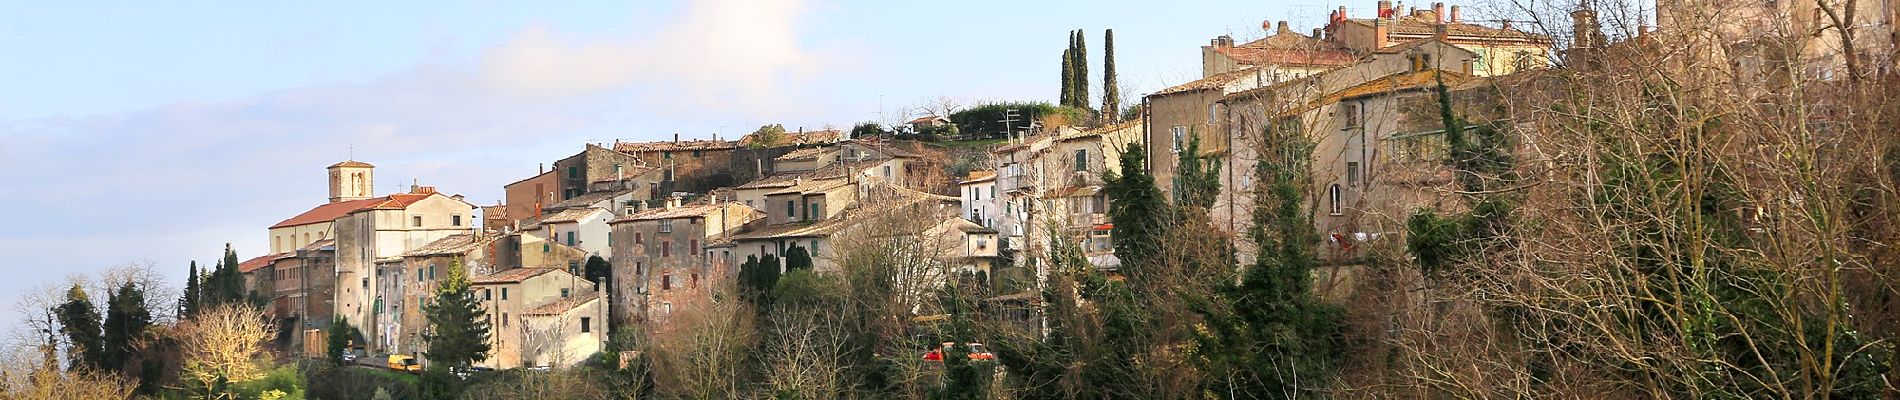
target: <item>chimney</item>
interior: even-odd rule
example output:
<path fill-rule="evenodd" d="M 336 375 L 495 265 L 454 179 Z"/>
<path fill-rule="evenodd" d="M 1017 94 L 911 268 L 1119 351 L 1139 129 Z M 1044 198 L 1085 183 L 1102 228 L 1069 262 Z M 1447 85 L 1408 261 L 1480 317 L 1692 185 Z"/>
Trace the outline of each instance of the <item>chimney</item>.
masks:
<path fill-rule="evenodd" d="M 412 193 L 417 194 L 431 194 L 436 193 L 437 189 L 433 186 L 417 185 L 412 185 Z"/>
<path fill-rule="evenodd" d="M 1441 23 L 1445 22 L 1445 4 L 1441 2 L 1434 2 L 1432 8 L 1434 16 L 1435 22 Z"/>
<path fill-rule="evenodd" d="M 1344 22 L 1347 18 L 1346 6 L 1339 6 L 1332 16 L 1331 23 Z"/>
<path fill-rule="evenodd" d="M 681 207 L 681 201 L 682 199 L 678 196 L 669 196 L 665 204 L 665 209 L 673 209 Z"/>
<path fill-rule="evenodd" d="M 1372 49 L 1382 49 L 1387 47 L 1390 20 L 1381 18 L 1374 20 L 1373 44 Z"/>
<path fill-rule="evenodd" d="M 680 141 L 680 137 L 679 133 L 675 132 L 673 136 L 673 140 L 676 144 Z"/>
<path fill-rule="evenodd" d="M 1312 37 L 1317 39 L 1322 37 L 1322 32 L 1323 34 L 1322 28 L 1313 28 L 1312 33 Z"/>
<path fill-rule="evenodd" d="M 1461 23 L 1461 17 L 1460 6 L 1456 5 L 1452 5 L 1450 8 L 1450 12 L 1449 16 L 1450 22 L 1457 23 Z"/>
<path fill-rule="evenodd" d="M 1392 2 L 1389 0 L 1379 0 L 1377 3 L 1377 17 L 1383 19 L 1392 17 L 1394 11 Z"/>
<path fill-rule="evenodd" d="M 1500 29 L 1509 30 L 1513 29 L 1512 25 L 1510 20 L 1504 20 L 1500 22 Z"/>
<path fill-rule="evenodd" d="M 1447 40 L 1448 36 L 1448 25 L 1442 22 L 1434 25 L 1434 37 L 1440 41 Z"/>
<path fill-rule="evenodd" d="M 465 201 L 465 197 L 461 194 L 457 194 L 455 195 L 450 196 L 451 198 L 460 201 Z"/>
<path fill-rule="evenodd" d="M 1291 33 L 1288 22 L 1286 21 L 1278 21 L 1276 25 L 1276 34 L 1287 34 Z"/>
<path fill-rule="evenodd" d="M 537 176 L 546 172 L 545 167 L 545 163 L 538 163 L 537 166 Z"/>

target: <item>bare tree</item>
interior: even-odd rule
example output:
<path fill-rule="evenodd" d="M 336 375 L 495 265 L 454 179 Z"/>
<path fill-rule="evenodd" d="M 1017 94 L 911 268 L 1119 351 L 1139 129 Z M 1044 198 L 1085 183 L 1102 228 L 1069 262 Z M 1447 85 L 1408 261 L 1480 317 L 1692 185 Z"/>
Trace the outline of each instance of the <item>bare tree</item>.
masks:
<path fill-rule="evenodd" d="M 259 358 L 264 354 L 266 341 L 272 336 L 274 328 L 264 317 L 261 311 L 248 305 L 227 305 L 202 313 L 198 317 L 179 323 L 173 335 L 180 344 L 185 355 L 184 377 L 209 387 L 220 379 L 238 383 L 262 377 L 266 360 Z"/>

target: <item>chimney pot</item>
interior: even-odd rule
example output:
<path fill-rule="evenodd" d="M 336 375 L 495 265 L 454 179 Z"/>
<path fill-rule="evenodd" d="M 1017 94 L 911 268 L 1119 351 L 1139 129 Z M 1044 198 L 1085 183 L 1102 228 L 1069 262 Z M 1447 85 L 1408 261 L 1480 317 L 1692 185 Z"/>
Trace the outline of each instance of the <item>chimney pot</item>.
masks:
<path fill-rule="evenodd" d="M 1276 28 L 1277 34 L 1284 34 L 1291 33 L 1288 21 L 1277 21 Z"/>
<path fill-rule="evenodd" d="M 1392 17 L 1393 9 L 1393 3 L 1388 0 L 1381 0 L 1377 2 L 1377 10 L 1379 18 L 1388 18 Z"/>
<path fill-rule="evenodd" d="M 1322 29 L 1320 28 L 1313 28 L 1312 33 L 1312 37 L 1315 38 L 1321 38 L 1322 34 Z"/>
<path fill-rule="evenodd" d="M 679 133 L 675 132 L 673 136 L 673 141 L 676 143 L 680 141 L 680 137 Z"/>
<path fill-rule="evenodd" d="M 1441 2 L 1435 2 L 1432 7 L 1433 12 L 1435 21 L 1440 23 L 1444 22 L 1445 18 L 1445 4 Z"/>
<path fill-rule="evenodd" d="M 1449 18 L 1451 22 L 1456 23 L 1461 22 L 1461 17 L 1460 6 L 1456 5 L 1450 6 L 1450 11 Z"/>

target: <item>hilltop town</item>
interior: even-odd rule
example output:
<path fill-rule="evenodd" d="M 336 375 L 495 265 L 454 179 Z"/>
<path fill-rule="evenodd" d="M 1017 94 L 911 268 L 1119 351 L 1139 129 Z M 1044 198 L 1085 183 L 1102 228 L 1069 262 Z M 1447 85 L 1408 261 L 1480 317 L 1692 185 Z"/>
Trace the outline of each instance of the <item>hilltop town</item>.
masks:
<path fill-rule="evenodd" d="M 1259 38 L 1216 35 L 1199 47 L 1201 75 L 1120 104 L 1108 31 L 1101 103 L 1091 101 L 1084 30 L 1069 37 L 1058 104 L 1007 104 L 921 115 L 901 125 L 861 124 L 849 129 L 767 126 L 738 137 L 686 133 L 666 139 L 579 143 L 503 185 L 500 202 L 476 205 L 457 193 L 494 190 L 413 185 L 401 193 L 378 193 L 375 159 L 309 166 L 307 185 L 327 185 L 329 194 L 263 228 L 268 250 L 192 272 L 191 285 L 243 294 L 213 303 L 252 304 L 272 333 L 256 351 L 280 365 L 329 361 L 331 379 L 398 397 L 442 389 L 432 378 L 519 396 L 554 398 L 922 398 L 1667 397 L 1894 397 L 1900 311 L 1892 263 L 1900 167 L 1894 123 L 1892 14 L 1849 32 L 1832 8 L 1770 5 L 1717 19 L 1677 4 L 1627 30 L 1604 26 L 1591 2 L 1540 23 L 1472 20 L 1460 5 L 1380 2 L 1365 15 L 1329 10 L 1313 31 L 1293 31 L 1287 21 L 1263 21 Z M 209 387 L 175 371 L 150 377 L 196 393 Z M 423 377 L 350 376 L 351 367 L 414 372 Z M 481 349 L 471 356 L 442 349 L 446 341 Z M 187 289 L 185 304 L 210 297 Z"/>

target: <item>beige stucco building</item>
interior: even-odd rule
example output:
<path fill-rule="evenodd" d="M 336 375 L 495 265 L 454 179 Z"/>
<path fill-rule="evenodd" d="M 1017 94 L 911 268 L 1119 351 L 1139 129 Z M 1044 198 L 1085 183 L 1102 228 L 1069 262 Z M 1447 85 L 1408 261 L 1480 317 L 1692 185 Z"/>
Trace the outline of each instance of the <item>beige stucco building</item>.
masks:
<path fill-rule="evenodd" d="M 605 302 L 593 283 L 562 269 L 548 268 L 517 268 L 472 278 L 472 289 L 480 302 L 491 328 L 489 357 L 476 365 L 498 369 L 541 366 L 564 367 L 576 364 L 602 349 L 609 335 Z"/>
<path fill-rule="evenodd" d="M 336 312 L 349 320 L 362 331 L 374 351 L 393 345 L 393 327 L 377 326 L 378 314 L 385 311 L 388 299 L 375 290 L 381 287 L 377 272 L 379 264 L 400 264 L 402 254 L 453 234 L 473 232 L 475 206 L 455 197 L 445 195 L 428 186 L 416 186 L 408 193 L 401 193 L 370 199 L 372 203 L 335 220 L 337 251 L 336 255 L 337 271 Z"/>

